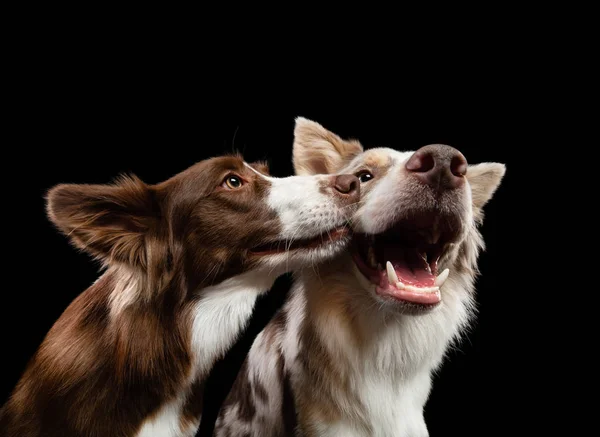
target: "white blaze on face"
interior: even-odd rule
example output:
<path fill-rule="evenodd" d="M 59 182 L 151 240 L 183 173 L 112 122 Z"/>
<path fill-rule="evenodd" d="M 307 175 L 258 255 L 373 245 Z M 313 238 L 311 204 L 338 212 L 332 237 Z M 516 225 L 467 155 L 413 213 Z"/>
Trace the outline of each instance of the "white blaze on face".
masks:
<path fill-rule="evenodd" d="M 268 206 L 277 213 L 281 224 L 280 239 L 294 239 L 311 238 L 340 226 L 345 223 L 350 214 L 345 213 L 343 207 L 338 206 L 332 187 L 327 187 L 332 176 L 294 176 L 283 178 L 277 178 L 266 176 L 247 166 L 271 183 L 270 190 L 267 200 Z"/>
<path fill-rule="evenodd" d="M 364 169 L 364 163 L 368 160 L 370 155 L 382 155 L 381 162 L 390 161 L 390 167 L 380 176 L 376 176 L 371 181 L 361 184 L 361 207 L 356 215 L 355 226 L 356 230 L 364 233 L 375 234 L 385 231 L 393 219 L 395 204 L 406 195 L 402 192 L 403 186 L 404 165 L 414 152 L 401 152 L 391 149 L 380 148 L 369 150 L 352 161 L 342 172 L 352 172 Z"/>

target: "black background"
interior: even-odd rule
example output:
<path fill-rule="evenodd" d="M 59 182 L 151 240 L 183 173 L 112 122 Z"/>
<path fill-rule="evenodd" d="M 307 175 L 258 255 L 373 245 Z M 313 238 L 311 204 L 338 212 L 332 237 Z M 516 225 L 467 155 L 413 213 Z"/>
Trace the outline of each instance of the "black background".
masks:
<path fill-rule="evenodd" d="M 5 276 L 11 278 L 3 293 L 1 325 L 3 352 L 2 400 L 12 390 L 26 364 L 50 328 L 70 302 L 96 279 L 99 267 L 89 257 L 74 250 L 46 219 L 43 195 L 56 183 L 106 183 L 122 172 L 132 172 L 148 183 L 159 182 L 205 158 L 237 150 L 249 161 L 266 159 L 274 176 L 292 175 L 291 152 L 295 116 L 311 118 L 343 137 L 358 138 L 365 147 L 385 146 L 408 151 L 432 143 L 445 143 L 460 149 L 471 163 L 494 161 L 507 164 L 507 176 L 488 206 L 482 231 L 488 249 L 480 257 L 481 276 L 477 283 L 479 315 L 473 327 L 457 347 L 449 351 L 447 361 L 436 377 L 425 414 L 431 435 L 487 435 L 491 431 L 509 430 L 526 416 L 527 407 L 533 402 L 527 376 L 534 366 L 522 356 L 536 346 L 533 332 L 526 323 L 527 296 L 514 297 L 523 292 L 512 274 L 522 261 L 514 252 L 524 242 L 518 229 L 529 226 L 532 220 L 517 213 L 527 177 L 523 171 L 536 146 L 526 128 L 530 127 L 533 101 L 527 75 L 504 70 L 492 56 L 452 77 L 446 73 L 462 65 L 456 58 L 441 60 L 438 66 L 408 79 L 403 71 L 365 59 L 370 75 L 354 74 L 351 60 L 328 53 L 327 62 L 310 64 L 305 73 L 289 78 L 282 73 L 298 66 L 274 59 L 273 65 L 260 69 L 253 54 L 224 48 L 224 58 L 210 59 L 203 48 L 187 51 L 134 38 L 118 41 L 46 28 L 14 53 L 3 163 L 4 172 Z M 206 401 L 209 415 L 236 366 L 230 362 L 220 365 L 211 382 Z M 276 295 L 260 301 L 253 327 L 262 324 L 286 291 L 283 285 Z"/>

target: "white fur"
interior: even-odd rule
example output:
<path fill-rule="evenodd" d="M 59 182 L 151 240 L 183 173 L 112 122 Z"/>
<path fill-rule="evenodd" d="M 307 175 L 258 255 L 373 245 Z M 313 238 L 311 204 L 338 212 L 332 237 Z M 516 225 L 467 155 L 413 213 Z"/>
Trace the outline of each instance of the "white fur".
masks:
<path fill-rule="evenodd" d="M 261 371 L 253 375 L 249 380 L 251 387 L 255 387 L 259 384 L 270 394 L 265 402 L 257 397 L 255 402 L 256 414 L 260 417 L 268 417 L 272 411 L 276 411 L 280 408 L 283 401 L 282 391 L 278 389 L 282 384 L 277 366 L 277 360 L 271 359 L 263 363 L 255 361 L 265 357 L 269 354 L 267 343 L 263 342 L 262 350 L 257 350 L 258 354 L 254 355 L 248 364 L 255 368 L 260 368 Z M 281 430 L 277 422 L 273 422 L 273 426 L 270 431 L 276 436 Z M 253 431 L 252 435 L 256 435 L 257 432 L 260 433 L 260 428 L 257 428 L 251 421 L 249 431 Z"/>
<path fill-rule="evenodd" d="M 283 178 L 273 178 L 260 173 L 248 165 L 248 167 L 262 177 L 270 181 L 271 185 L 267 202 L 269 207 L 277 213 L 282 226 L 280 235 L 282 239 L 297 239 L 315 236 L 315 229 L 329 230 L 347 223 L 348 215 L 344 208 L 334 207 L 335 202 L 332 198 L 333 187 L 321 188 L 332 180 L 333 176 L 294 176 Z"/>
<path fill-rule="evenodd" d="M 273 181 L 269 195 L 268 202 L 269 206 L 278 213 L 282 226 L 282 234 L 287 238 L 301 238 L 315 234 L 309 231 L 310 224 L 316 222 L 330 222 L 332 226 L 344 224 L 345 218 L 328 207 L 330 200 L 326 196 L 319 192 L 319 188 L 310 177 L 296 176 Z"/>
<path fill-rule="evenodd" d="M 203 289 L 201 299 L 197 302 L 193 311 L 192 348 L 194 353 L 195 373 L 203 374 L 209 370 L 212 363 L 221 357 L 234 342 L 238 334 L 242 331 L 250 317 L 258 295 L 268 290 L 273 284 L 276 276 L 254 270 L 224 281 L 217 285 Z"/>
<path fill-rule="evenodd" d="M 289 327 L 299 324 L 299 319 L 309 317 L 309 321 L 316 330 L 322 343 L 339 366 L 339 372 L 344 373 L 353 394 L 360 398 L 361 405 L 357 405 L 355 397 L 345 398 L 343 390 L 335 394 L 338 406 L 344 413 L 345 420 L 333 423 L 310 423 L 319 429 L 318 436 L 341 435 L 351 437 L 428 436 L 423 416 L 423 408 L 431 388 L 431 374 L 440 365 L 449 343 L 460 333 L 472 314 L 472 301 L 469 297 L 452 294 L 445 296 L 444 305 L 436 311 L 416 317 L 390 314 L 382 318 L 381 309 L 369 302 L 355 278 L 359 271 L 348 274 L 342 268 L 349 259 L 341 259 L 318 276 L 308 270 L 303 273 L 300 286 L 294 292 L 293 300 L 299 298 L 295 295 L 306 293 L 313 306 L 319 306 L 319 296 L 335 288 L 345 288 L 346 296 L 356 296 L 352 304 L 363 311 L 356 311 L 355 327 L 367 338 L 366 349 L 356 347 L 356 342 L 342 320 L 330 313 L 302 314 L 297 307 L 287 313 Z M 287 326 L 283 345 L 297 342 L 297 334 Z M 300 368 L 295 366 L 291 373 L 297 389 L 301 389 Z M 457 278 L 452 277 L 446 287 L 455 287 Z M 296 361 L 296 355 L 286 355 L 286 360 Z M 289 353 L 290 347 L 283 350 Z"/>
<path fill-rule="evenodd" d="M 145 422 L 140 430 L 135 437 L 192 437 L 197 427 L 197 424 L 188 426 L 188 429 L 182 430 L 180 423 L 181 408 L 185 399 L 179 396 L 177 399 L 163 406 L 154 418 Z"/>
<path fill-rule="evenodd" d="M 368 426 L 362 426 L 357 422 L 348 420 L 348 416 L 339 421 L 331 423 L 312 422 L 311 426 L 316 429 L 319 436 L 370 437 L 393 437 L 400 436 L 423 437 L 428 435 L 427 429 L 422 418 L 422 403 L 426 400 L 430 387 L 430 380 L 426 374 L 421 374 L 416 378 L 403 381 L 397 381 L 392 385 L 392 381 L 386 380 L 381 380 L 375 372 L 369 372 L 363 376 L 367 382 L 356 389 L 361 390 L 362 400 L 369 419 Z M 420 400 L 415 402 L 416 397 Z"/>
<path fill-rule="evenodd" d="M 194 358 L 194 369 L 190 375 L 190 385 L 198 376 L 207 374 L 214 362 L 222 356 L 235 341 L 249 319 L 258 295 L 266 291 L 272 286 L 276 276 L 270 275 L 265 272 L 250 271 L 202 290 L 201 297 L 195 305 L 193 311 L 193 322 L 191 348 Z M 180 423 L 181 412 L 187 393 L 182 393 L 177 399 L 164 406 L 154 419 L 146 421 L 136 437 L 175 437 L 192 435 L 197 426 L 190 426 L 190 430 L 180 430 Z"/>
<path fill-rule="evenodd" d="M 361 201 L 361 208 L 357 213 L 355 217 L 354 224 L 356 230 L 365 233 L 375 233 L 382 232 L 394 216 L 393 205 L 390 200 L 402 184 L 400 180 L 401 175 L 397 172 L 389 171 L 383 178 L 379 179 L 378 178 L 369 183 L 372 187 L 369 197 L 371 199 L 369 202 Z M 411 156 L 412 152 L 400 152 L 392 149 L 384 148 L 370 149 L 376 151 L 385 156 L 392 161 L 392 165 L 398 166 L 399 163 L 404 162 Z M 353 173 L 359 170 L 363 169 L 363 156 L 360 155 L 350 162 L 345 171 Z"/>
<path fill-rule="evenodd" d="M 296 291 L 298 283 L 297 282 L 292 290 L 286 307 L 287 317 L 286 329 L 281 339 L 281 351 L 283 356 L 293 358 L 289 361 L 285 360 L 286 371 L 290 371 L 299 352 L 299 345 L 298 340 L 302 324 L 305 320 L 306 302 L 306 295 L 302 292 Z"/>
<path fill-rule="evenodd" d="M 382 379 L 377 372 L 364 375 L 367 383 L 361 386 L 363 397 L 370 422 L 370 428 L 374 431 L 367 433 L 357 432 L 356 435 L 374 437 L 389 437 L 401 435 L 420 436 L 427 436 L 427 429 L 422 417 L 423 404 L 427 398 L 431 385 L 429 376 L 424 373 L 417 374 L 414 378 L 396 381 Z M 348 427 L 352 423 L 347 421 Z"/>

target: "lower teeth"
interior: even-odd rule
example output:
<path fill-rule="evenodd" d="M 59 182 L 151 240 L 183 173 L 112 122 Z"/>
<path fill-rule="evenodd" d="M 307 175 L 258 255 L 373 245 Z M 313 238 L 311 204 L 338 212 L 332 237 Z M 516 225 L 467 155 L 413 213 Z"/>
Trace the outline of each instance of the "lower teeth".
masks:
<path fill-rule="evenodd" d="M 439 291 L 439 287 L 436 286 L 432 287 L 415 287 L 410 285 L 406 285 L 399 281 L 395 285 L 397 289 L 421 293 L 434 293 Z"/>

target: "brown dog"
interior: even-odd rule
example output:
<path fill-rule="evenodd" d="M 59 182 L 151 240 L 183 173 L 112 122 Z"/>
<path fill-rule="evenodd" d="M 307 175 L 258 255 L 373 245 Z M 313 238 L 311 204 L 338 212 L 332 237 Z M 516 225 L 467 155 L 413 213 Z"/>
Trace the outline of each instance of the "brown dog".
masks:
<path fill-rule="evenodd" d="M 66 309 L 47 335 L 0 414 L 0 435 L 12 437 L 106 437 L 191 436 L 197 427 L 202 406 L 203 382 L 213 364 L 232 344 L 250 316 L 257 296 L 269 289 L 279 274 L 325 260 L 340 252 L 349 242 L 347 222 L 356 209 L 359 193 L 359 180 L 352 175 L 276 178 L 268 177 L 265 165 L 248 165 L 237 155 L 204 160 L 159 185 L 148 185 L 133 177 L 123 178 L 113 185 L 58 185 L 48 193 L 47 211 L 52 222 L 77 246 L 103 261 L 107 271 Z"/>

